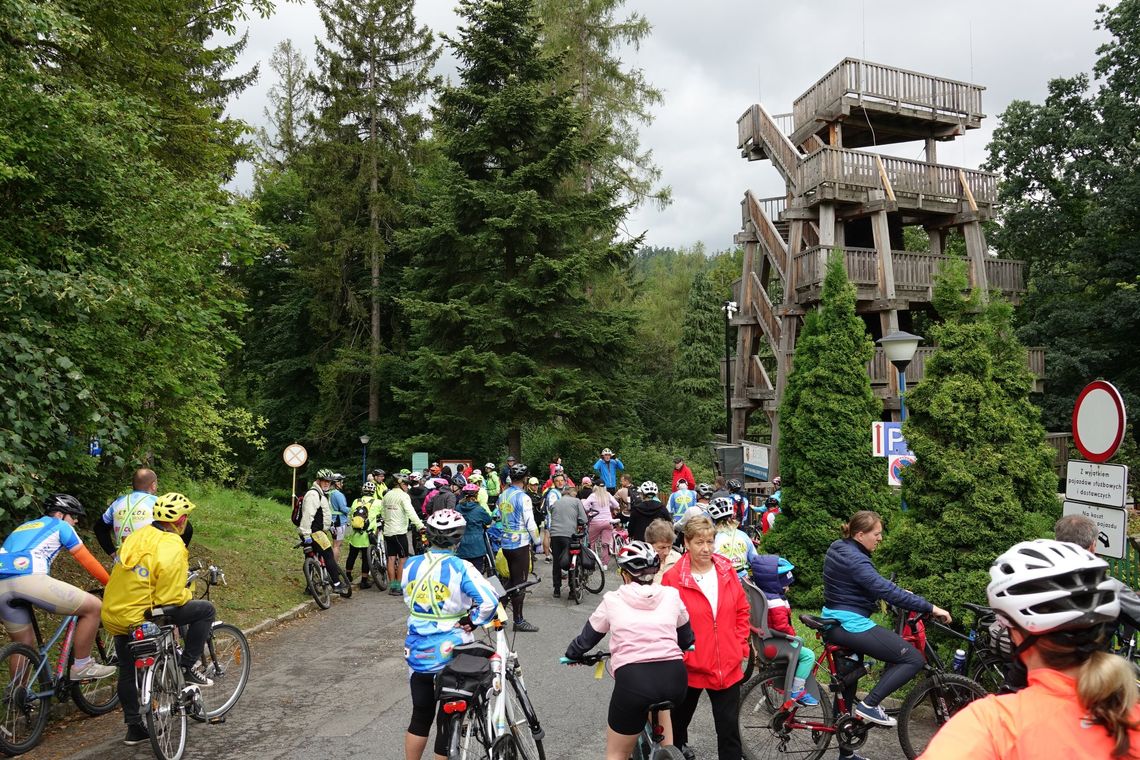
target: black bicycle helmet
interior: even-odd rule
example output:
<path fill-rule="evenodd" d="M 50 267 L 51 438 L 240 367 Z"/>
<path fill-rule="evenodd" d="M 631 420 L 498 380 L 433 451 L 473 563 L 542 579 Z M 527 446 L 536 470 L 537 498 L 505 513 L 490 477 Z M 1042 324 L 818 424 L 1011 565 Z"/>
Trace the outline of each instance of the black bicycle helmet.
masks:
<path fill-rule="evenodd" d="M 731 479 L 727 482 L 727 486 L 730 491 L 735 492 L 739 491 L 743 487 L 740 481 L 736 479 Z"/>
<path fill-rule="evenodd" d="M 641 584 L 651 584 L 660 566 L 660 557 L 652 546 L 645 542 L 635 540 L 620 549 L 617 556 L 617 563 L 620 569 L 628 574 L 637 582 Z"/>
<path fill-rule="evenodd" d="M 75 497 L 68 494 L 49 494 L 44 500 L 43 505 L 44 515 L 56 512 L 77 517 L 81 517 L 86 514 L 85 509 L 79 500 Z"/>
<path fill-rule="evenodd" d="M 449 549 L 459 544 L 465 531 L 466 521 L 458 511 L 451 509 L 444 509 L 433 513 L 425 521 L 425 529 L 428 539 L 432 545 L 442 548 Z"/>
<path fill-rule="evenodd" d="M 511 480 L 514 481 L 525 480 L 529 474 L 529 470 L 527 466 L 523 464 L 515 464 L 510 468 Z"/>

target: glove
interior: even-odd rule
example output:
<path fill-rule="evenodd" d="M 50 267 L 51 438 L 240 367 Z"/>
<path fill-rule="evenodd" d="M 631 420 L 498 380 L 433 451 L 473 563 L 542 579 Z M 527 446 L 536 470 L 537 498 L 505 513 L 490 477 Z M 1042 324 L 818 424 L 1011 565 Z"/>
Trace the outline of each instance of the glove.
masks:
<path fill-rule="evenodd" d="M 307 536 L 302 539 L 302 545 L 307 547 L 312 545 L 313 543 L 311 536 Z"/>

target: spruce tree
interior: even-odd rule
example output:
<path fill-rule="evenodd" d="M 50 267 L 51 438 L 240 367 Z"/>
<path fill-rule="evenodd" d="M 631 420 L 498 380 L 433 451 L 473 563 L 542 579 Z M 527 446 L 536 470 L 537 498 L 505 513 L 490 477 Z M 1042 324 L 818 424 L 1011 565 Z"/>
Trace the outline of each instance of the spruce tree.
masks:
<path fill-rule="evenodd" d="M 870 439 L 871 423 L 880 419 L 881 405 L 872 392 L 866 366 L 873 356 L 873 344 L 855 310 L 856 292 L 846 274 L 841 253 L 835 251 L 829 258 L 819 308 L 806 315 L 780 410 L 780 449 L 784 513 L 764 540 L 764 551 L 783 555 L 797 566 L 798 584 L 793 588 L 798 604 L 813 608 L 822 605 L 822 559 L 830 543 L 840 536 L 840 526 L 858 509 L 876 510 L 888 521 L 897 507 L 897 497 L 889 491 L 885 461 L 871 456 Z"/>
<path fill-rule="evenodd" d="M 259 129 L 258 140 L 262 160 L 280 169 L 297 157 L 304 145 L 312 113 L 312 92 L 308 86 L 307 62 L 289 38 L 276 45 L 270 59 L 270 68 L 277 75 L 277 80 L 267 93 L 271 105 L 263 110 L 269 129 Z"/>
<path fill-rule="evenodd" d="M 1039 409 L 1029 401 L 1034 379 L 1026 366 L 1025 352 L 1015 337 L 1010 306 L 998 300 L 981 307 L 975 293 L 963 298 L 967 282 L 964 262 L 950 262 L 936 281 L 933 303 L 945 321 L 930 332 L 938 349 L 927 362 L 923 380 L 907 396 L 908 417 L 903 432 L 918 461 L 906 470 L 902 490 L 910 511 L 894 522 L 881 550 L 890 565 L 897 568 L 909 587 L 943 607 L 984 600 L 989 567 L 995 557 L 1016 542 L 1049 535 L 1052 523 L 1060 514 L 1051 448 L 1045 444 Z"/>
<path fill-rule="evenodd" d="M 725 416 L 723 402 L 723 386 L 719 379 L 719 370 L 723 356 L 724 329 L 721 308 L 724 299 L 718 299 L 707 272 L 701 270 L 693 280 L 682 323 L 682 336 L 674 386 L 680 395 L 684 414 L 683 425 L 674 432 L 679 440 L 690 446 L 697 446 L 708 440 L 714 429 L 722 429 Z"/>
<path fill-rule="evenodd" d="M 424 224 L 401 240 L 413 254 L 404 304 L 411 317 L 417 349 L 412 364 L 414 379 L 406 397 L 425 433 L 417 441 L 428 446 L 456 433 L 469 436 L 494 425 L 506 430 L 510 450 L 519 454 L 523 424 L 560 417 L 585 424 L 604 417 L 615 400 L 614 379 L 631 320 L 616 306 L 586 306 L 584 297 L 595 278 L 610 275 L 628 257 L 632 244 L 614 243 L 616 228 L 628 209 L 617 201 L 618 187 L 607 181 L 596 182 L 589 192 L 576 180 L 580 167 L 602 155 L 605 136 L 588 137 L 584 115 L 568 95 L 553 87 L 562 63 L 542 52 L 531 0 L 461 0 L 458 11 L 464 22 L 451 44 L 460 63 L 457 84 L 441 91 L 434 130 L 442 158 L 424 189 Z"/>

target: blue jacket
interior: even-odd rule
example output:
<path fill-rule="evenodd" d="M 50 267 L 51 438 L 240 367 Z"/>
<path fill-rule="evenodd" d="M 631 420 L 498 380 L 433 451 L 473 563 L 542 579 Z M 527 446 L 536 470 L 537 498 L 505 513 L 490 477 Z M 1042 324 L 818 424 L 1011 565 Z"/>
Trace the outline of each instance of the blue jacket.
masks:
<path fill-rule="evenodd" d="M 487 552 L 487 546 L 485 536 L 485 530 L 492 522 L 492 515 L 477 501 L 464 500 L 457 503 L 456 510 L 465 518 L 466 526 L 462 539 L 455 551 L 458 557 L 468 560 L 485 556 Z"/>
<path fill-rule="evenodd" d="M 905 609 L 923 613 L 932 612 L 933 605 L 921 597 L 902 589 L 879 574 L 871 562 L 870 555 L 862 546 L 852 539 L 841 539 L 833 542 L 827 551 L 823 567 L 824 603 L 826 607 L 836 610 L 853 612 L 869 618 L 876 609 L 879 600 L 885 600 L 890 604 Z"/>
<path fill-rule="evenodd" d="M 616 471 L 620 469 L 624 472 L 624 465 L 621 460 L 612 456 L 610 460 L 607 464 L 601 457 L 596 461 L 593 466 L 594 471 L 598 474 L 605 487 L 612 489 L 617 487 L 617 482 Z"/>
<path fill-rule="evenodd" d="M 333 513 L 332 518 L 333 524 L 343 526 L 348 524 L 350 514 L 349 507 L 345 495 L 338 489 L 332 489 L 329 493 L 329 499 Z"/>

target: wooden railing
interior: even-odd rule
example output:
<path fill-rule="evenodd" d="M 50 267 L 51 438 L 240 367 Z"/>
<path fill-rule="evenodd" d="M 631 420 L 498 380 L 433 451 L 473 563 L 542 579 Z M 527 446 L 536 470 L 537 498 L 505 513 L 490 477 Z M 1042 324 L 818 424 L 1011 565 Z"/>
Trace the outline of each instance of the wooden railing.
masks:
<path fill-rule="evenodd" d="M 778 345 L 780 341 L 781 327 L 768 294 L 763 286 L 757 273 L 754 271 L 750 273 L 752 284 L 752 291 L 753 298 L 752 307 L 756 316 L 760 322 L 762 328 L 773 345 Z"/>
<path fill-rule="evenodd" d="M 928 290 L 933 286 L 935 277 L 945 262 L 953 258 L 949 255 L 907 251 L 892 251 L 893 270 L 896 289 L 901 291 Z M 857 286 L 878 287 L 879 257 L 876 249 L 862 248 L 842 248 L 849 278 Z M 829 248 L 816 246 L 797 254 L 794 258 L 797 290 L 804 291 L 818 286 L 823 282 Z M 989 287 L 1010 294 L 1024 292 L 1024 262 L 1012 260 L 986 258 L 986 266 Z"/>
<path fill-rule="evenodd" d="M 783 134 L 790 136 L 795 130 L 794 115 L 791 113 L 784 113 L 782 114 L 777 114 L 770 116 Z"/>
<path fill-rule="evenodd" d="M 866 364 L 872 385 L 888 385 L 896 375 L 896 370 L 887 360 L 883 349 L 877 347 L 872 360 Z M 925 346 L 917 349 L 916 353 L 911 363 L 906 370 L 907 386 L 911 387 L 925 376 L 925 364 L 936 351 L 936 347 Z M 1027 366 L 1037 379 L 1044 376 L 1044 348 L 1034 347 L 1026 349 L 1028 356 Z"/>
<path fill-rule="evenodd" d="M 997 202 L 997 176 L 991 173 L 880 155 L 868 152 L 829 147 L 824 147 L 805 157 L 799 165 L 798 190 L 802 193 L 807 193 L 826 183 L 866 189 L 882 189 L 883 185 L 879 170 L 881 164 L 895 195 L 908 195 L 967 200 L 967 195 L 960 182 L 963 175 L 977 204 L 990 206 Z"/>
<path fill-rule="evenodd" d="M 987 257 L 985 265 L 989 289 L 996 289 L 1006 293 L 1013 292 L 1023 292 L 1025 288 L 1024 283 L 1025 262 L 1018 260 L 997 259 Z M 1041 377 L 1045 376 L 1042 371 Z"/>
<path fill-rule="evenodd" d="M 815 246 L 805 250 L 794 257 L 793 264 L 797 290 L 806 290 L 820 285 L 824 278 L 828 258 L 832 247 Z M 879 281 L 878 272 L 878 255 L 875 249 L 847 247 L 842 249 L 849 279 L 858 286 L 877 286 Z"/>
<path fill-rule="evenodd" d="M 751 221 L 760 239 L 767 250 L 771 260 L 782 280 L 787 270 L 787 246 L 774 223 L 774 218 L 751 192 L 746 191 L 746 202 Z M 770 202 L 769 208 L 774 208 L 777 200 L 782 202 L 782 199 L 765 199 Z"/>
<path fill-rule="evenodd" d="M 1053 467 L 1060 480 L 1065 478 L 1069 456 L 1071 433 L 1063 432 L 1047 432 L 1044 441 L 1054 449 L 1054 460 Z M 1043 362 L 1040 371 L 1041 375 L 1038 375 L 1038 371 L 1033 367 L 1035 355 L 1031 351 L 1030 356 L 1030 368 L 1036 376 L 1042 376 L 1044 371 Z M 1043 361 L 1044 352 L 1040 351 L 1040 356 Z"/>
<path fill-rule="evenodd" d="M 794 125 L 797 130 L 831 107 L 838 100 L 846 95 L 916 110 L 930 110 L 932 117 L 947 117 L 977 124 L 983 117 L 981 95 L 985 87 L 846 57 L 793 103 Z"/>
<path fill-rule="evenodd" d="M 787 182 L 795 185 L 801 158 L 799 151 L 764 108 L 759 104 L 753 104 L 738 120 L 738 147 L 742 149 L 752 149 L 762 147 Z"/>
<path fill-rule="evenodd" d="M 779 219 L 779 215 L 786 209 L 787 197 L 782 195 L 780 196 L 765 198 L 758 198 L 754 200 L 760 207 L 768 218 L 775 224 Z"/>

